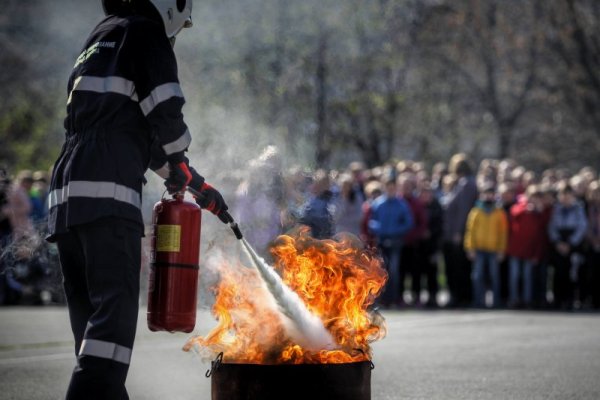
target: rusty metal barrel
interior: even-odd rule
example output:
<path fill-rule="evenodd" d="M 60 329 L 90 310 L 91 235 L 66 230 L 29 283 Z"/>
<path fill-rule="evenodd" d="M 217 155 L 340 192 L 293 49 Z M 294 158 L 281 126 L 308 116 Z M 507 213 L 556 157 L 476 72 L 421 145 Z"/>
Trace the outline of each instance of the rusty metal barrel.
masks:
<path fill-rule="evenodd" d="M 266 365 L 221 363 L 214 365 L 211 374 L 211 388 L 212 400 L 320 400 L 371 400 L 371 376 L 372 362 L 360 362 L 337 364 L 320 364 Z"/>

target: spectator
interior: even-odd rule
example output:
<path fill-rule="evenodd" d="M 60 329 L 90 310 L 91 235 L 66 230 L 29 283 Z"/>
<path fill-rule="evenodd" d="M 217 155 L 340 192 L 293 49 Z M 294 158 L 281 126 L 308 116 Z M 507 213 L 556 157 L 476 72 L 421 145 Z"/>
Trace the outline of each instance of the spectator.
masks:
<path fill-rule="evenodd" d="M 586 194 L 589 183 L 585 179 L 582 175 L 573 175 L 569 180 L 569 184 L 573 189 L 573 191 L 578 202 L 579 202 L 586 208 L 587 199 Z"/>
<path fill-rule="evenodd" d="M 450 296 L 449 307 L 459 306 L 464 308 L 472 302 L 471 283 L 471 263 L 465 253 L 463 245 L 467 217 L 477 199 L 478 193 L 470 161 L 463 153 L 454 155 L 450 161 L 450 173 L 456 177 L 456 183 L 450 192 L 446 194 L 442 200 L 442 205 L 444 209 L 444 239 L 443 249 L 447 279 Z"/>
<path fill-rule="evenodd" d="M 364 194 L 353 189 L 353 185 L 354 181 L 350 175 L 342 174 L 340 177 L 340 193 L 336 202 L 335 219 L 337 232 L 348 232 L 358 236 L 360 235 L 360 224 L 362 213 L 362 209 Z"/>
<path fill-rule="evenodd" d="M 500 304 L 500 286 L 499 263 L 504 258 L 507 244 L 508 224 L 504 210 L 496 204 L 494 187 L 490 185 L 483 188 L 479 203 L 469 212 L 464 244 L 470 260 L 474 261 L 474 269 L 472 277 L 475 307 L 485 307 L 485 296 L 486 290 L 485 279 L 487 270 L 491 278 L 493 294 L 493 306 L 497 308 Z"/>
<path fill-rule="evenodd" d="M 539 263 L 534 272 L 533 299 L 534 303 L 539 306 L 544 308 L 548 306 L 548 268 L 550 260 L 550 256 L 552 247 L 548 233 L 548 228 L 553 211 L 556 196 L 554 190 L 548 184 L 540 184 L 539 187 L 542 194 L 542 213 L 543 229 L 545 233 L 541 238 L 539 249 Z"/>
<path fill-rule="evenodd" d="M 302 208 L 309 198 L 308 190 L 312 182 L 312 177 L 305 173 L 298 167 L 294 167 L 289 170 L 284 178 L 284 184 L 285 196 L 284 205 L 281 214 L 282 232 L 286 232 L 294 227 L 300 218 L 302 213 Z"/>
<path fill-rule="evenodd" d="M 41 225 L 45 220 L 47 213 L 48 203 L 47 205 L 48 187 L 48 178 L 45 171 L 37 171 L 32 174 L 33 180 L 33 185 L 30 191 L 30 195 L 33 205 L 32 216 L 33 222 L 37 225 Z"/>
<path fill-rule="evenodd" d="M 353 196 L 355 196 L 361 204 L 366 200 L 365 191 L 365 164 L 361 162 L 357 161 L 349 164 L 348 168 L 351 174 L 352 178 L 352 190 Z"/>
<path fill-rule="evenodd" d="M 530 186 L 525 195 L 521 197 L 519 202 L 512 206 L 510 210 L 508 244 L 507 254 L 509 258 L 510 272 L 510 284 L 509 307 L 514 308 L 522 304 L 526 307 L 531 307 L 533 302 L 534 269 L 538 268 L 540 261 L 540 250 L 546 234 L 544 223 L 542 191 L 536 186 Z M 519 290 L 519 284 L 522 280 L 522 290 Z"/>
<path fill-rule="evenodd" d="M 520 166 L 516 166 L 512 171 L 510 178 L 511 185 L 510 189 L 512 190 L 513 202 L 514 204 L 516 196 L 524 193 L 526 189 L 526 186 L 524 186 L 524 176 L 527 171 L 524 167 Z M 502 197 L 502 190 L 499 188 L 501 195 Z"/>
<path fill-rule="evenodd" d="M 574 284 L 578 281 L 579 269 L 581 265 L 581 245 L 587 231 L 587 221 L 583 207 L 577 200 L 573 188 L 565 182 L 561 182 L 558 191 L 558 202 L 554 207 L 548 230 L 550 240 L 553 246 L 552 260 L 551 261 L 554 268 L 554 306 L 563 309 L 572 309 L 574 298 Z"/>
<path fill-rule="evenodd" d="M 369 221 L 369 228 L 376 238 L 378 247 L 382 254 L 389 277 L 381 300 L 382 306 L 402 305 L 403 301 L 400 290 L 401 251 L 404 237 L 414 224 L 409 205 L 402 199 L 397 196 L 397 187 L 395 178 L 389 178 L 385 186 L 385 193 L 374 200 L 371 206 L 371 213 Z"/>
<path fill-rule="evenodd" d="M 600 181 L 596 180 L 591 183 L 587 192 L 588 208 L 588 216 L 589 224 L 587 232 L 587 243 L 586 264 L 588 272 L 589 286 L 589 293 L 591 294 L 592 306 L 596 309 L 600 309 Z"/>
<path fill-rule="evenodd" d="M 12 241 L 18 241 L 25 238 L 33 237 L 34 233 L 31 217 L 32 206 L 28 192 L 33 184 L 33 180 L 27 170 L 18 174 L 15 182 L 8 191 L 7 202 L 3 207 L 1 211 L 2 215 L 7 216 L 10 222 L 12 229 Z"/>
<path fill-rule="evenodd" d="M 421 276 L 424 272 L 423 268 L 424 260 L 420 259 L 420 252 L 418 252 L 418 247 L 427 230 L 427 218 L 425 209 L 419 198 L 415 196 L 416 182 L 413 173 L 404 173 L 398 177 L 400 196 L 409 205 L 413 220 L 413 226 L 406 234 L 403 240 L 401 259 L 402 261 L 400 271 L 400 292 L 402 296 L 405 286 L 405 278 L 408 273 L 411 277 L 412 300 L 414 306 L 420 306 L 421 280 Z"/>
<path fill-rule="evenodd" d="M 437 307 L 438 277 L 438 258 L 441 246 L 443 210 L 432 189 L 430 186 L 424 186 L 419 195 L 419 199 L 425 208 L 427 224 L 427 228 L 418 246 L 419 258 L 423 263 L 423 271 L 426 275 L 427 281 L 428 300 L 426 304 L 427 307 Z"/>
<path fill-rule="evenodd" d="M 511 208 L 516 202 L 516 194 L 515 185 L 511 180 L 507 180 L 499 184 L 498 191 L 501 207 L 503 208 L 510 223 L 511 214 L 510 213 Z M 500 282 L 500 300 L 502 304 L 506 304 L 509 298 L 509 284 L 510 280 L 509 271 L 509 262 L 508 258 L 504 258 L 499 264 Z M 511 171 L 511 176 L 507 178 L 512 180 L 512 176 L 521 174 L 523 168 L 519 167 L 514 167 Z"/>
<path fill-rule="evenodd" d="M 244 235 L 250 244 L 262 255 L 266 255 L 266 250 L 271 242 L 281 231 L 281 211 L 284 201 L 284 188 L 281 180 L 280 157 L 275 146 L 267 146 L 259 157 L 250 161 L 248 178 L 241 182 L 236 191 L 236 205 L 237 219 L 242 222 L 242 226 L 246 228 Z"/>
<path fill-rule="evenodd" d="M 363 241 L 368 247 L 372 248 L 376 247 L 377 243 L 376 238 L 372 231 L 368 227 L 371 214 L 371 206 L 373 201 L 383 193 L 382 186 L 380 181 L 370 181 L 365 187 L 366 200 L 362 206 L 362 215 L 360 225 L 360 229 L 361 233 L 360 236 Z"/>
<path fill-rule="evenodd" d="M 498 173 L 497 168 L 497 164 L 494 160 L 490 159 L 485 159 L 481 161 L 477 175 L 477 183 L 478 187 L 483 187 L 489 184 L 497 185 L 497 177 Z"/>
<path fill-rule="evenodd" d="M 497 182 L 501 182 L 510 181 L 512 174 L 513 170 L 517 167 L 517 163 L 511 159 L 504 159 L 499 162 L 498 167 L 498 171 Z"/>
<path fill-rule="evenodd" d="M 319 239 L 331 238 L 335 232 L 335 228 L 333 218 L 333 195 L 330 189 L 331 184 L 328 173 L 323 170 L 317 170 L 315 174 L 314 182 L 311 189 L 312 196 L 304 207 L 299 222 L 310 227 L 312 237 Z"/>
<path fill-rule="evenodd" d="M 431 182 L 431 186 L 436 198 L 440 199 L 443 193 L 443 181 L 444 177 L 448 174 L 448 172 L 446 164 L 442 162 L 439 162 L 434 165 L 432 169 Z"/>
<path fill-rule="evenodd" d="M 9 192 L 11 188 L 11 181 L 7 172 L 4 168 L 0 168 L 0 305 L 6 304 L 9 300 L 9 296 L 11 295 L 9 284 L 10 283 L 7 268 L 7 260 L 8 246 L 10 245 L 12 234 L 12 226 L 10 222 L 8 210 L 8 204 Z"/>

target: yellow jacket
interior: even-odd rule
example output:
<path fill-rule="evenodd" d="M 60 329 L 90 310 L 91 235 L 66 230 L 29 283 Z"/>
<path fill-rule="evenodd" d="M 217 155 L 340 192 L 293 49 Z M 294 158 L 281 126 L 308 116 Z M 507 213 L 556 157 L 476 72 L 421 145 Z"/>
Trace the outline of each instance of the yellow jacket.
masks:
<path fill-rule="evenodd" d="M 483 206 L 478 204 L 470 212 L 468 216 L 464 241 L 464 246 L 467 251 L 478 251 L 476 250 L 498 253 L 505 253 L 508 239 L 508 221 L 504 210 L 499 207 L 494 207 L 493 209 L 486 211 Z"/>

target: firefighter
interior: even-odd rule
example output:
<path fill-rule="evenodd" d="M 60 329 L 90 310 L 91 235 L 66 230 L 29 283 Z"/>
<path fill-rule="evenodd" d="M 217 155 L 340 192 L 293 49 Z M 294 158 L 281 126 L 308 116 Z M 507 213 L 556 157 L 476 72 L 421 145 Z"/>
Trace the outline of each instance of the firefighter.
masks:
<path fill-rule="evenodd" d="M 67 399 L 128 399 L 125 383 L 133 347 L 138 311 L 140 261 L 142 229 L 141 194 L 145 171 L 149 167 L 163 177 L 169 193 L 182 192 L 188 185 L 199 192 L 198 204 L 227 222 L 227 207 L 220 193 L 208 184 L 188 163 L 185 153 L 192 139 L 181 114 L 184 99 L 178 80 L 177 66 L 172 46 L 180 29 L 191 26 L 192 0 L 102 0 L 106 16 L 89 35 L 75 64 L 68 83 L 67 115 L 65 120 L 66 138 L 59 157 L 54 166 L 49 199 L 49 241 L 55 241 L 58 247 L 77 359 L 67 392 Z"/>

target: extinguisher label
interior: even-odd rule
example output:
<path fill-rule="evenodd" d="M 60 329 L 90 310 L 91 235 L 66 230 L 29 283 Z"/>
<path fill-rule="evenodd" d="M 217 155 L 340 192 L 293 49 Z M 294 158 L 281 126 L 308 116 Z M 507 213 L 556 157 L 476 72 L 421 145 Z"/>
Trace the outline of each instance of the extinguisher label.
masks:
<path fill-rule="evenodd" d="M 156 244 L 156 251 L 161 252 L 180 252 L 181 225 L 157 225 Z"/>

